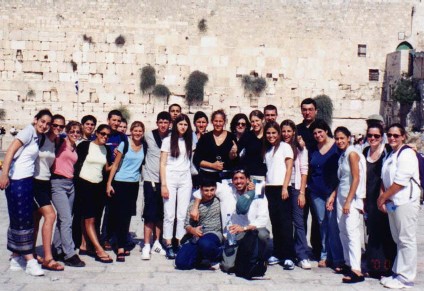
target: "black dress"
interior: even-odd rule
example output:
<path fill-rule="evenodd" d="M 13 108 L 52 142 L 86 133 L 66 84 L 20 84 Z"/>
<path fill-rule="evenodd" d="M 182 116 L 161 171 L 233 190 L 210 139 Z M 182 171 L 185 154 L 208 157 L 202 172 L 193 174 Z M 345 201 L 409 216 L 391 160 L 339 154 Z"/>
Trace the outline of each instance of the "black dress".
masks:
<path fill-rule="evenodd" d="M 377 161 L 372 163 L 367 160 L 366 203 L 365 208 L 368 216 L 367 220 L 368 244 L 366 250 L 367 265 L 370 276 L 378 278 L 383 275 L 387 275 L 391 274 L 391 270 L 396 254 L 397 249 L 392 237 L 387 214 L 380 211 L 377 206 L 377 200 L 380 193 L 382 165 L 384 158 L 392 150 L 388 146 Z M 363 152 L 366 158 L 370 147 L 366 147 Z"/>

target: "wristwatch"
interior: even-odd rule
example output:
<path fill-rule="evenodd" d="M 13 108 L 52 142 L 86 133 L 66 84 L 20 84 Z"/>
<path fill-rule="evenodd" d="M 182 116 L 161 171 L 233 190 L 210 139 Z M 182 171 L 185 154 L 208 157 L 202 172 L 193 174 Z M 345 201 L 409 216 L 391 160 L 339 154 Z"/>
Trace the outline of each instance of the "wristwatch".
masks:
<path fill-rule="evenodd" d="M 243 229 L 244 233 L 245 232 L 248 230 L 246 226 L 244 226 Z"/>

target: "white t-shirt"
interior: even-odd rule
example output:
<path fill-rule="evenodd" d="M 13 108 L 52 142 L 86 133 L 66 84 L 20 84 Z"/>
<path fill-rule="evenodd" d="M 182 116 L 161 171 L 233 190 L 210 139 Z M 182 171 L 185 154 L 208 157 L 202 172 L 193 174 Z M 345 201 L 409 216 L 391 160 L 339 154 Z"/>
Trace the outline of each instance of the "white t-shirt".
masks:
<path fill-rule="evenodd" d="M 171 156 L 170 136 L 164 138 L 162 143 L 161 150 L 163 152 L 167 152 L 168 154 L 166 169 L 168 171 L 174 171 L 183 172 L 190 171 L 190 160 L 187 154 L 185 142 L 183 138 L 179 138 L 178 140 L 178 144 L 180 153 L 178 157 L 176 158 Z M 195 148 L 194 144 L 192 145 L 193 149 Z"/>
<path fill-rule="evenodd" d="M 389 199 L 393 201 L 395 205 L 402 205 L 407 203 L 411 200 L 415 200 L 419 198 L 420 192 L 418 185 L 410 179 L 413 177 L 417 183 L 420 183 L 418 161 L 416 154 L 413 149 L 403 149 L 398 158 L 398 153 L 400 149 L 395 152 L 392 152 L 386 159 L 383 164 L 381 177 L 384 187 L 386 190 L 394 183 L 404 186 L 401 190 L 389 198 Z M 411 186 L 412 190 L 412 198 L 411 195 Z"/>
<path fill-rule="evenodd" d="M 286 173 L 286 166 L 285 161 L 287 157 L 293 159 L 293 151 L 291 147 L 286 142 L 281 142 L 278 148 L 274 153 L 274 147 L 267 151 L 265 155 L 265 162 L 267 166 L 266 185 L 272 185 L 279 186 L 283 185 Z"/>
<path fill-rule="evenodd" d="M 100 183 L 103 179 L 103 169 L 106 164 L 107 160 L 106 161 L 107 155 L 107 151 L 105 146 L 100 146 L 94 143 L 95 142 L 90 142 L 88 153 L 81 169 L 80 176 L 83 179 L 92 183 Z"/>
<path fill-rule="evenodd" d="M 51 174 L 51 173 L 50 169 L 54 162 L 55 158 L 55 143 L 53 142 L 46 136 L 45 141 L 41 148 L 39 150 L 39 154 L 37 159 L 35 163 L 35 171 L 34 176 L 37 180 L 41 180 L 46 181 L 50 180 Z"/>
<path fill-rule="evenodd" d="M 20 140 L 23 145 L 15 154 L 10 168 L 9 177 L 14 180 L 32 177 L 34 173 L 34 167 L 36 158 L 37 159 L 39 151 L 38 142 L 38 137 L 36 132 L 34 126 L 28 125 L 16 135 L 16 139 Z"/>

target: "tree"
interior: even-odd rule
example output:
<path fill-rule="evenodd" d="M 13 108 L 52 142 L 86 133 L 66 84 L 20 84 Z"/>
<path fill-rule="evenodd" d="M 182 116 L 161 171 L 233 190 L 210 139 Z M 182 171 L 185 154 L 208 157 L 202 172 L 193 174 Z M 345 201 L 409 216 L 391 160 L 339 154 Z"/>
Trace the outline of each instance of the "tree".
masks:
<path fill-rule="evenodd" d="M 320 95 L 318 95 L 313 99 L 316 101 L 317 105 L 317 110 L 318 110 L 316 118 L 321 119 L 327 122 L 330 127 L 331 127 L 334 107 L 332 101 L 330 97 L 324 94 Z"/>
<path fill-rule="evenodd" d="M 400 123 L 404 126 L 406 126 L 406 119 L 409 112 L 411 111 L 414 101 L 419 101 L 419 94 L 413 79 L 403 76 L 397 81 L 396 81 L 395 85 L 392 90 L 391 98 L 395 101 L 399 103 L 400 107 L 399 113 Z"/>

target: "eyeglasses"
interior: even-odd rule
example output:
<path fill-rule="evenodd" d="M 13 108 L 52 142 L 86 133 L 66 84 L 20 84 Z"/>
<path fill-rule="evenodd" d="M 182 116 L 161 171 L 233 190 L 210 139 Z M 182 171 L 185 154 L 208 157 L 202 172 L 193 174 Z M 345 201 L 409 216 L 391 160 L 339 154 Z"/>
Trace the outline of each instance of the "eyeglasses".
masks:
<path fill-rule="evenodd" d="M 81 132 L 76 130 L 72 130 L 67 133 L 69 134 L 75 134 L 80 135 L 81 133 Z"/>
<path fill-rule="evenodd" d="M 105 137 L 110 137 L 110 134 L 109 134 L 105 132 L 100 132 L 97 134 L 99 134 L 104 137 L 107 136 Z"/>
<path fill-rule="evenodd" d="M 246 123 L 240 122 L 239 123 L 238 121 L 237 126 L 240 126 L 245 127 L 246 125 Z"/>
<path fill-rule="evenodd" d="M 63 129 L 65 128 L 65 125 L 54 124 L 50 125 L 54 128 L 60 127 L 58 128 Z"/>
<path fill-rule="evenodd" d="M 377 134 L 367 134 L 367 138 L 373 138 L 377 139 L 381 138 L 381 135 Z"/>
<path fill-rule="evenodd" d="M 402 136 L 399 134 L 395 134 L 387 133 L 387 137 L 390 138 L 392 137 L 396 139 Z"/>

